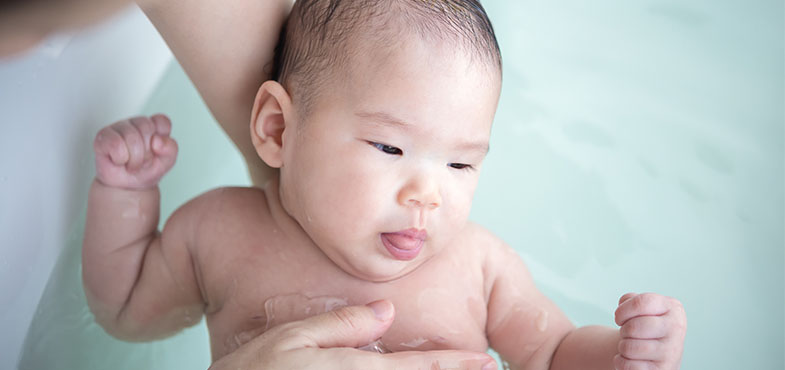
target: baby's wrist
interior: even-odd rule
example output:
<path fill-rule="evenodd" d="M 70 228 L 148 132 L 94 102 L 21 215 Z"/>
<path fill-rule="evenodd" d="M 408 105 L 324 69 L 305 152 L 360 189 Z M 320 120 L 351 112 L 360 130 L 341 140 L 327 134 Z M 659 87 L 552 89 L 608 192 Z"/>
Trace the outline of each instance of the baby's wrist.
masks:
<path fill-rule="evenodd" d="M 94 182 L 102 187 L 130 191 L 143 192 L 157 190 L 158 188 L 158 184 L 160 180 L 152 183 L 138 184 L 122 184 L 116 181 L 113 181 L 96 176 L 94 179 Z"/>
<path fill-rule="evenodd" d="M 109 189 L 114 189 L 131 192 L 145 192 L 158 191 L 158 181 L 153 184 L 122 184 L 114 183 L 101 178 L 99 175 L 94 178 L 94 184 L 102 188 Z"/>

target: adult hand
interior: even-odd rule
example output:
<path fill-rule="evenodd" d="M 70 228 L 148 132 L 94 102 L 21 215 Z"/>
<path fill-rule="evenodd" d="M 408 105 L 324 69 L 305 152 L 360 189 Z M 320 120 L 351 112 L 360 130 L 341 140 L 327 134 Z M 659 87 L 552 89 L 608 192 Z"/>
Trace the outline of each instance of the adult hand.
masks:
<path fill-rule="evenodd" d="M 490 370 L 497 368 L 495 361 L 488 354 L 465 351 L 401 352 L 389 354 L 381 354 L 359 350 L 355 348 L 369 344 L 383 335 L 394 321 L 394 306 L 388 301 L 382 300 L 370 303 L 366 306 L 349 306 L 303 320 L 276 326 L 242 346 L 237 350 L 213 363 L 209 370 L 300 369 L 318 369 L 322 370 L 339 369 L 454 369 Z"/>

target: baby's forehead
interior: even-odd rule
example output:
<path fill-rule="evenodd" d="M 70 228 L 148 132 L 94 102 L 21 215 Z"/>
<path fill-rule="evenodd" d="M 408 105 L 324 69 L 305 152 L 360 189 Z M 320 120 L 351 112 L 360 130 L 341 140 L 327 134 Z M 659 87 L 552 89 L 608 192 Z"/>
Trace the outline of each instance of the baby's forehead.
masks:
<path fill-rule="evenodd" d="M 453 49 L 454 55 L 434 54 L 431 59 L 419 61 L 427 64 L 438 58 L 455 58 L 467 56 L 478 65 L 485 66 L 490 75 L 501 76 L 501 58 L 490 21 L 477 0 L 298 0 L 293 9 L 276 56 L 274 77 L 306 106 L 311 105 L 316 95 L 329 93 L 328 84 L 348 80 L 355 74 L 357 69 L 366 69 L 378 75 L 385 73 L 384 68 L 375 69 L 376 65 L 382 66 L 403 47 L 414 41 L 426 42 L 444 49 Z"/>

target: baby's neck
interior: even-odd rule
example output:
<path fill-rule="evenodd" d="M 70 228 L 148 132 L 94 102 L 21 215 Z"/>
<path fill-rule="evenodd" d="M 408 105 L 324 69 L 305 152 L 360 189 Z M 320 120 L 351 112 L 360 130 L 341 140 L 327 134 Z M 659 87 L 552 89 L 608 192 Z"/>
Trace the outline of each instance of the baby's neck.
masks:
<path fill-rule="evenodd" d="M 300 237 L 311 239 L 295 218 L 290 215 L 284 207 L 280 195 L 280 177 L 277 172 L 262 187 L 266 197 L 271 216 L 273 220 L 283 232 L 292 237 Z"/>

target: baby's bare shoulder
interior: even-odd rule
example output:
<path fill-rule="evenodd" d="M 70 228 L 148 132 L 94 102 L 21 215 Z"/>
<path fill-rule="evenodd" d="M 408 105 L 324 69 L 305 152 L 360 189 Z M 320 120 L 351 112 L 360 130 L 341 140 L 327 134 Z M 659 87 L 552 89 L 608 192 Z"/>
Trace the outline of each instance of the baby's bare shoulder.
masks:
<path fill-rule="evenodd" d="M 258 188 L 242 187 L 224 187 L 208 191 L 192 199 L 177 211 L 187 213 L 190 221 L 192 240 L 189 244 L 202 288 L 202 294 L 207 303 L 206 313 L 213 314 L 219 311 L 231 297 L 228 288 L 237 280 L 237 276 L 243 276 L 249 271 L 259 271 L 264 269 L 263 261 L 267 261 L 272 250 L 271 245 L 274 233 L 271 231 L 274 223 L 270 214 L 269 203 L 263 190 Z"/>
<path fill-rule="evenodd" d="M 486 228 L 479 224 L 469 221 L 464 229 L 460 239 L 464 240 L 468 246 L 486 256 L 490 256 L 502 252 L 509 250 L 510 248 L 502 239 Z"/>
<path fill-rule="evenodd" d="M 210 190 L 190 200 L 177 211 L 180 212 L 186 212 L 199 219 L 201 223 L 213 221 L 212 222 L 229 217 L 247 217 L 249 213 L 257 213 L 269 210 L 266 197 L 264 191 L 258 188 L 248 187 L 222 187 Z"/>
<path fill-rule="evenodd" d="M 225 239 L 231 234 L 235 234 L 246 229 L 251 229 L 270 222 L 270 213 L 268 203 L 264 191 L 258 188 L 246 187 L 221 187 L 206 192 L 192 199 L 178 209 L 172 216 L 167 223 L 185 223 L 191 231 L 195 245 L 213 244 L 214 241 Z"/>
<path fill-rule="evenodd" d="M 468 222 L 462 233 L 457 239 L 464 254 L 473 261 L 481 263 L 484 279 L 489 282 L 492 282 L 503 266 L 509 265 L 510 263 L 522 265 L 522 261 L 516 251 L 509 246 L 505 241 L 482 225 L 472 222 Z"/>

